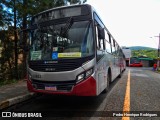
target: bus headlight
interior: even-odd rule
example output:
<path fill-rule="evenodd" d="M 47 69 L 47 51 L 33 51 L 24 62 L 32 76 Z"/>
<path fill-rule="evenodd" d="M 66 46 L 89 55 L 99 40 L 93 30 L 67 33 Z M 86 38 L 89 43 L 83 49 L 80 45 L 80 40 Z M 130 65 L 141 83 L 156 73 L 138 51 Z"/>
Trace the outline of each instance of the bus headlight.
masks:
<path fill-rule="evenodd" d="M 78 83 L 84 80 L 85 79 L 86 79 L 93 74 L 93 68 L 90 69 L 82 73 L 77 76 L 77 82 L 75 83 Z"/>
<path fill-rule="evenodd" d="M 83 72 L 82 74 L 78 75 L 77 79 L 77 83 L 83 80 L 84 80 L 84 76 L 85 76 Z"/>
<path fill-rule="evenodd" d="M 86 71 L 86 77 L 85 75 L 86 78 L 90 76 L 91 76 L 92 72 L 93 74 L 93 69 L 88 69 L 90 70 Z"/>

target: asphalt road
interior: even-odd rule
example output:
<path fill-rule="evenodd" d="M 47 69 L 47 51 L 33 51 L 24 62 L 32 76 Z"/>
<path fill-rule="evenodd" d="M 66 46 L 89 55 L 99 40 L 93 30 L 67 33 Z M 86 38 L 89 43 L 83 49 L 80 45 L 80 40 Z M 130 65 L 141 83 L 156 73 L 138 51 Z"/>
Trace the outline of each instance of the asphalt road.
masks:
<path fill-rule="evenodd" d="M 160 120 L 160 74 L 151 71 L 151 68 L 127 68 L 123 74 L 121 78 L 117 78 L 110 86 L 109 92 L 105 94 L 101 94 L 96 97 L 80 97 L 62 96 L 44 95 L 40 95 L 22 103 L 11 107 L 5 110 L 6 111 L 18 113 L 41 113 L 36 115 L 42 116 L 43 120 L 87 120 L 119 120 L 124 119 L 129 120 Z M 19 117 L 18 120 L 23 119 Z M 30 118 L 34 120 L 36 118 Z M 17 115 L 19 114 L 15 114 L 15 116 Z M 2 118 L 5 119 L 7 118 Z"/>

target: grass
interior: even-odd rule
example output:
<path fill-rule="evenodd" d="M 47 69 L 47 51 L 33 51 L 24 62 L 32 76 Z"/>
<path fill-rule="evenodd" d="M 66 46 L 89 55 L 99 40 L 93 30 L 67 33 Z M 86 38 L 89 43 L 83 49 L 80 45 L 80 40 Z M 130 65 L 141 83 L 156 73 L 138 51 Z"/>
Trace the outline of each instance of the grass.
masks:
<path fill-rule="evenodd" d="M 0 87 L 6 85 L 16 83 L 19 81 L 15 79 L 11 80 L 0 80 Z"/>

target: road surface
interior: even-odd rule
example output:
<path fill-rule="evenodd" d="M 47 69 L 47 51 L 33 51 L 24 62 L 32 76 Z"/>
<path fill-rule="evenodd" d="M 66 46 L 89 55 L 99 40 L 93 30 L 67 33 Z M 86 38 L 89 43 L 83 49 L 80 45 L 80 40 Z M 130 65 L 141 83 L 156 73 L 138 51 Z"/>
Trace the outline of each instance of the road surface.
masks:
<path fill-rule="evenodd" d="M 121 119 L 128 120 L 160 120 L 160 74 L 151 71 L 151 68 L 127 68 L 123 74 L 121 78 L 117 78 L 110 86 L 109 92 L 105 94 L 101 94 L 96 97 L 88 97 L 62 96 L 44 95 L 40 95 L 22 103 L 11 107 L 4 111 L 12 112 L 13 117 L 15 117 L 19 115 L 16 113 L 20 113 L 18 119 L 20 120 L 22 115 L 25 116 L 30 116 L 30 117 L 34 116 L 43 117 L 38 119 L 53 120 L 97 120 L 123 120 Z M 5 119 L 7 118 L 2 118 Z"/>

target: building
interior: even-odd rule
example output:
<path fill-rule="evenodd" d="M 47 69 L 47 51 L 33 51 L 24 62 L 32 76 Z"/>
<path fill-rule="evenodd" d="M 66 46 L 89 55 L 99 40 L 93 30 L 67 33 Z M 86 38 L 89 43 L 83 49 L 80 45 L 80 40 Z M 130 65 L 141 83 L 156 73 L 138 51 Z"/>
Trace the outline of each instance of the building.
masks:
<path fill-rule="evenodd" d="M 151 58 L 146 57 L 142 56 L 140 56 L 139 59 L 142 63 L 143 67 L 152 67 L 154 63 L 154 60 Z"/>
<path fill-rule="evenodd" d="M 137 64 L 142 64 L 143 67 L 152 67 L 155 62 L 155 60 L 151 58 L 149 58 L 145 56 L 141 56 L 137 57 L 131 57 L 130 60 L 130 64 L 139 63 Z"/>
<path fill-rule="evenodd" d="M 125 56 L 126 60 L 126 64 L 128 67 L 130 63 L 131 53 L 131 49 L 127 47 L 122 47 L 122 50 Z"/>

